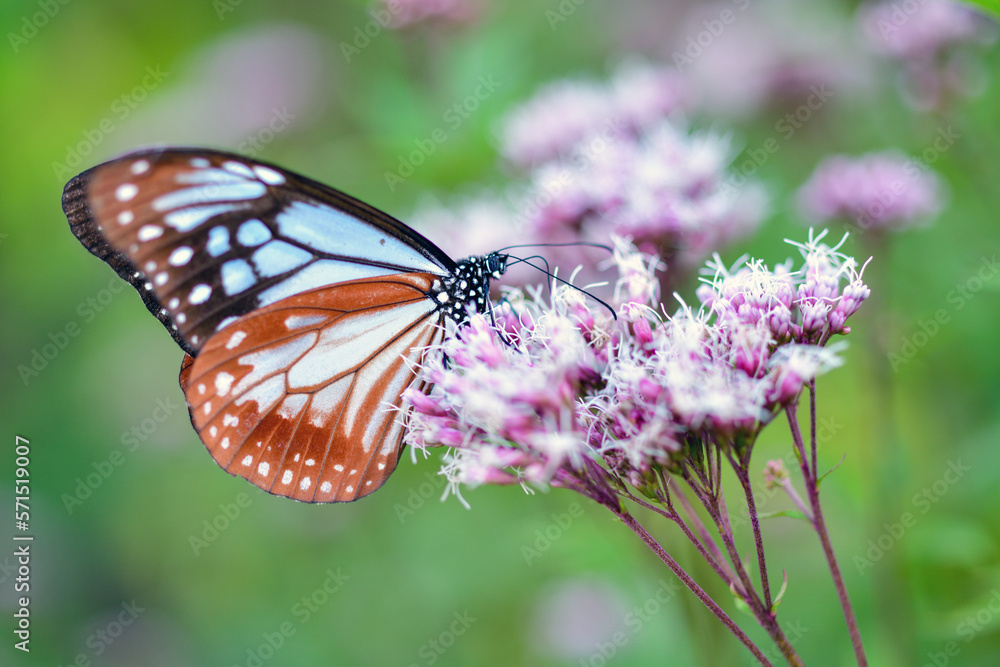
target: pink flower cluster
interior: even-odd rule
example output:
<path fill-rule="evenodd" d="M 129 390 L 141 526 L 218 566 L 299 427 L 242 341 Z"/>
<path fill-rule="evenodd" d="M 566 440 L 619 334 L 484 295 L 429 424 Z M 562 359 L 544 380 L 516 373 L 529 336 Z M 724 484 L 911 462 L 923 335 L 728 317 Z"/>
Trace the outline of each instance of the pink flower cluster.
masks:
<path fill-rule="evenodd" d="M 501 133 L 501 153 L 512 163 L 521 167 L 530 167 L 569 153 L 581 142 L 595 137 L 626 133 L 633 134 L 661 120 L 687 103 L 688 93 L 682 78 L 673 68 L 659 67 L 637 62 L 631 62 L 621 66 L 607 84 L 586 80 L 561 80 L 544 86 L 529 100 L 513 110 L 504 121 Z"/>
<path fill-rule="evenodd" d="M 548 304 L 514 290 L 494 313 L 495 325 L 488 315 L 478 314 L 425 358 L 420 379 L 434 386 L 428 396 L 416 390 L 407 391 L 408 423 L 406 442 L 418 450 L 433 446 L 449 447 L 443 470 L 456 494 L 460 485 L 527 483 L 572 488 L 601 502 L 609 502 L 623 482 L 638 488 L 658 470 L 668 470 L 690 452 L 693 440 L 725 447 L 750 440 L 815 376 L 840 364 L 836 346 L 825 347 L 832 335 L 849 333 L 846 321 L 869 295 L 856 262 L 811 234 L 808 243 L 798 244 L 804 263 L 794 271 L 791 260 L 772 269 L 755 260 L 729 271 L 714 260 L 698 296 L 703 305 L 696 311 L 684 304 L 673 316 L 664 317 L 656 301 L 657 281 L 650 275 L 657 262 L 620 243 L 615 256 L 620 271 L 616 320 L 609 311 L 591 304 L 573 287 L 557 288 Z"/>
<path fill-rule="evenodd" d="M 620 134 L 535 170 L 527 196 L 527 228 L 535 238 L 556 242 L 582 240 L 607 243 L 611 235 L 631 237 L 641 251 L 662 256 L 673 275 L 683 274 L 704 260 L 710 252 L 754 231 L 764 215 L 766 197 L 758 184 L 752 182 L 739 189 L 726 187 L 727 169 L 735 156 L 726 137 L 710 133 L 690 134 L 665 121 L 647 131 L 642 137 Z"/>
<path fill-rule="evenodd" d="M 847 219 L 863 231 L 871 229 L 899 229 L 909 227 L 930 219 L 941 210 L 942 185 L 939 177 L 922 163 L 895 152 L 883 152 L 864 155 L 856 158 L 840 155 L 829 157 L 820 164 L 799 192 L 799 201 L 804 211 L 813 221 L 821 223 L 837 218 Z"/>

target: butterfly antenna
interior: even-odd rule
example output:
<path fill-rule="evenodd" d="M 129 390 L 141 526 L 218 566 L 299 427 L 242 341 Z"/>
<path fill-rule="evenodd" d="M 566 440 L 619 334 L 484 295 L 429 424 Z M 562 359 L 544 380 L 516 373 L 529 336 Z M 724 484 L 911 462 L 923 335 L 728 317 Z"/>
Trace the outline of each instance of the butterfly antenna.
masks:
<path fill-rule="evenodd" d="M 512 257 L 515 261 L 508 264 L 508 268 L 513 265 L 519 263 L 524 263 L 541 272 L 545 273 L 550 279 L 549 285 L 551 290 L 551 279 L 566 285 L 578 291 L 602 305 L 609 311 L 614 319 L 617 320 L 617 315 L 613 308 L 606 302 L 593 294 L 559 277 L 548 270 L 549 266 L 546 260 L 538 256 L 532 256 L 525 258 L 520 258 Z M 544 269 L 528 260 L 537 258 L 542 260 L 546 268 Z"/>
<path fill-rule="evenodd" d="M 519 262 L 526 263 L 539 270 L 537 266 L 531 264 L 526 260 L 539 259 L 545 266 L 545 270 L 543 271 L 548 277 L 547 283 L 550 293 L 552 290 L 552 280 L 553 275 L 549 264 L 543 256 L 539 255 L 535 255 L 524 258 L 520 258 L 512 257 L 515 261 L 508 265 L 508 267 Z"/>

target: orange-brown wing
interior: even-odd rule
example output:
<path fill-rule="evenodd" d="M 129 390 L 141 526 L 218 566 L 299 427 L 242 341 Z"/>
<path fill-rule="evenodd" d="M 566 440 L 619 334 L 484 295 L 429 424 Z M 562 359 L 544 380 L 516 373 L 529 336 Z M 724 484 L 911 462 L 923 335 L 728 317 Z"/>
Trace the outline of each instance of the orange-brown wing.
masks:
<path fill-rule="evenodd" d="M 379 488 L 395 468 L 400 453 L 403 430 L 399 412 L 402 392 L 415 381 L 414 363 L 418 363 L 425 347 L 440 340 L 443 331 L 440 312 L 426 294 L 437 277 L 430 274 L 408 273 L 351 281 L 296 294 L 240 318 L 212 335 L 193 361 L 188 356 L 182 365 L 181 380 L 195 428 L 217 463 L 232 474 L 241 476 L 268 492 L 307 502 L 350 502 Z"/>

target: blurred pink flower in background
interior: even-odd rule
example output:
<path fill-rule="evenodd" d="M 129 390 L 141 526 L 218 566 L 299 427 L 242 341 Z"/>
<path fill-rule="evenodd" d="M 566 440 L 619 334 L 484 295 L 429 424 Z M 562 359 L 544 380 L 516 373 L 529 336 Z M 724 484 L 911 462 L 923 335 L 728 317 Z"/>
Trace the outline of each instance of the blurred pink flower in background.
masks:
<path fill-rule="evenodd" d="M 783 0 L 740 1 L 694 4 L 661 48 L 660 56 L 673 64 L 689 83 L 697 100 L 697 109 L 709 115 L 741 119 L 752 115 L 767 107 L 782 108 L 801 105 L 819 89 L 832 91 L 837 97 L 872 86 L 872 77 L 868 60 L 855 47 L 852 23 L 832 6 L 808 5 Z"/>
<path fill-rule="evenodd" d="M 320 36 L 304 27 L 280 24 L 232 32 L 191 56 L 188 63 L 179 67 L 167 64 L 161 89 L 125 117 L 109 142 L 112 154 L 148 144 L 207 145 L 233 149 L 256 158 L 275 137 L 294 127 L 306 128 L 322 115 L 331 90 L 336 89 L 329 63 L 329 47 Z"/>
<path fill-rule="evenodd" d="M 705 258 L 709 253 L 755 231 L 764 216 L 766 200 L 762 187 L 752 182 L 739 189 L 725 187 L 729 166 L 735 156 L 727 137 L 712 133 L 688 133 L 664 121 L 638 137 L 628 133 L 578 146 L 576 154 L 547 164 L 532 173 L 526 209 L 529 234 L 537 239 L 555 243 L 581 240 L 609 244 L 612 235 L 630 237 L 642 251 L 660 256 L 666 263 L 671 284 Z M 581 249 L 566 248 L 556 255 L 572 265 L 585 259 Z"/>
<path fill-rule="evenodd" d="M 501 153 L 510 162 L 522 168 L 538 164 L 569 153 L 578 143 L 595 136 L 639 132 L 686 105 L 689 100 L 687 89 L 680 76 L 671 68 L 652 65 L 638 61 L 630 61 L 620 66 L 607 84 L 585 79 L 565 79 L 545 85 L 530 99 L 511 111 L 504 120 L 501 132 Z"/>
<path fill-rule="evenodd" d="M 530 627 L 542 652 L 566 660 L 584 659 L 596 652 L 597 646 L 609 642 L 615 633 L 624 629 L 623 624 L 629 611 L 623 592 L 611 583 L 585 579 L 570 579 L 545 588 L 539 593 Z"/>
<path fill-rule="evenodd" d="M 861 7 L 859 15 L 863 30 L 870 46 L 876 52 L 902 60 L 934 60 L 949 48 L 958 44 L 983 38 L 983 15 L 967 4 L 948 0 L 924 0 L 918 3 L 882 2 Z"/>
<path fill-rule="evenodd" d="M 882 2 L 861 7 L 858 14 L 858 20 L 869 47 L 876 53 L 899 61 L 903 67 L 901 83 L 905 100 L 914 108 L 922 110 L 939 110 L 955 94 L 966 95 L 978 92 L 989 75 L 962 51 L 962 46 L 974 43 L 988 43 L 996 40 L 997 24 L 983 13 L 964 3 L 947 0 L 925 0 L 919 3 Z"/>
<path fill-rule="evenodd" d="M 483 2 L 479 0 L 377 0 L 375 11 L 381 13 L 389 13 L 388 27 L 397 29 L 411 27 L 417 24 L 432 22 L 454 24 L 464 23 L 473 20 L 480 12 Z"/>
<path fill-rule="evenodd" d="M 844 219 L 863 230 L 898 230 L 930 222 L 942 207 L 942 183 L 940 177 L 921 162 L 896 152 L 889 151 L 853 157 L 836 155 L 823 160 L 800 190 L 798 196 L 802 211 L 814 222 L 823 223 L 836 218 Z"/>

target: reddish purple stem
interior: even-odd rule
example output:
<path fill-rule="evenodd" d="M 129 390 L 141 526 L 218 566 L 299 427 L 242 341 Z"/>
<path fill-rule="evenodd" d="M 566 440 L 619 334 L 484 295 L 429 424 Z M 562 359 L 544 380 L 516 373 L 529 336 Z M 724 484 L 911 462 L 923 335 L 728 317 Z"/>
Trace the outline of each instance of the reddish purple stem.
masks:
<path fill-rule="evenodd" d="M 814 389 L 811 393 L 810 409 L 811 427 L 811 451 L 808 456 L 797 419 L 797 402 L 793 402 L 786 408 L 786 412 L 800 464 L 812 512 L 812 523 L 821 543 L 835 586 L 852 642 L 858 667 L 867 667 L 868 664 L 857 622 L 829 536 L 819 499 L 818 476 L 815 466 L 817 445 L 815 437 L 816 408 L 815 403 L 815 394 Z"/>

